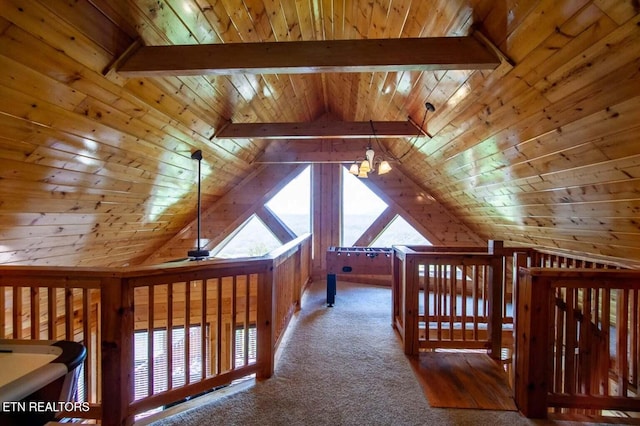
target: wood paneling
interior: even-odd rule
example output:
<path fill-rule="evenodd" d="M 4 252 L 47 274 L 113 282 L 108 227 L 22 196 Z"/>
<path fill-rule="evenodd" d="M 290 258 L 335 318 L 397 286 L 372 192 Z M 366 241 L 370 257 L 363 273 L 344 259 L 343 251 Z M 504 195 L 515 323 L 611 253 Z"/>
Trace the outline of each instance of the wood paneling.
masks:
<path fill-rule="evenodd" d="M 259 138 L 212 139 L 226 123 L 311 123 L 329 119 L 338 122 L 407 121 L 420 122 L 433 138 L 382 138 L 383 149 L 397 159 L 389 185 L 378 187 L 413 224 L 439 223 L 433 242 L 480 244 L 482 239 L 499 239 L 514 245 L 535 245 L 640 260 L 640 125 L 640 10 L 634 1 L 579 0 L 498 2 L 486 0 L 379 0 L 244 1 L 182 0 L 81 0 L 56 4 L 43 0 L 0 0 L 0 263 L 113 266 L 142 263 L 160 250 L 168 256 L 172 241 L 178 258 L 189 248 L 196 203 L 195 166 L 189 154 L 197 148 L 203 150 L 203 206 L 215 213 L 216 238 L 222 240 L 235 220 L 260 209 L 257 190 L 234 190 L 252 179 L 256 164 L 271 143 Z M 124 54 L 145 46 L 413 38 L 467 36 L 487 41 L 502 62 L 495 70 L 388 71 L 349 73 L 203 75 L 126 78 L 116 72 Z M 334 202 L 339 196 L 318 193 L 313 209 L 324 209 L 325 222 L 314 230 L 327 230 L 326 245 L 335 238 L 336 214 L 323 200 Z M 291 158 L 307 158 L 329 142 L 318 140 L 304 148 L 285 140 L 282 145 Z M 421 193 L 434 199 L 438 209 L 428 209 L 410 197 Z M 280 171 L 265 171 L 271 189 Z M 336 173 L 338 166 L 322 165 L 323 173 Z M 425 119 L 425 101 L 437 107 Z"/>

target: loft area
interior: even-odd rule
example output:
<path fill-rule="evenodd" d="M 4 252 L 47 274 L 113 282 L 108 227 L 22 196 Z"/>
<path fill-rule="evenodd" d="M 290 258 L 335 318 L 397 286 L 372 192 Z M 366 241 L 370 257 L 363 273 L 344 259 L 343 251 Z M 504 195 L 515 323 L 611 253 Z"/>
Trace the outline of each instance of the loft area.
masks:
<path fill-rule="evenodd" d="M 300 309 L 314 310 L 318 316 L 341 307 L 341 285 L 337 287 L 338 298 L 330 300 L 330 281 L 311 279 L 312 236 L 307 234 L 262 257 L 167 264 L 142 268 L 1 267 L 0 295 L 7 309 L 0 318 L 1 348 L 9 342 L 30 343 L 75 340 L 87 348 L 86 362 L 77 370 L 79 387 L 70 397 L 87 408 L 79 413 L 64 412 L 61 416 L 100 420 L 108 424 L 133 422 L 136 418 L 253 375 L 259 380 L 268 380 L 273 375 L 283 336 Z M 636 311 L 640 285 L 640 273 L 623 265 L 531 249 L 506 247 L 494 240 L 486 247 L 400 246 L 385 250 L 389 255 L 368 255 L 372 248 L 338 247 L 341 269 L 336 271 L 327 259 L 327 271 L 346 279 L 372 281 L 369 275 L 384 273 L 391 282 L 377 284 L 391 299 L 391 320 L 399 347 L 409 360 L 421 359 L 422 354 L 439 350 L 466 349 L 479 350 L 503 368 L 504 381 L 509 383 L 520 417 L 580 420 L 586 411 L 591 419 L 631 418 L 637 410 L 637 346 L 640 341 Z M 327 306 L 308 306 L 301 302 L 309 288 L 326 287 Z M 0 397 L 4 396 L 4 385 L 0 384 Z M 382 272 L 380 262 L 388 264 Z"/>
<path fill-rule="evenodd" d="M 482 346 L 488 354 L 511 350 L 515 378 L 527 377 L 530 393 L 516 379 L 512 384 L 521 414 L 534 418 L 557 414 L 590 414 L 579 407 L 629 412 L 637 406 L 637 271 L 640 260 L 639 216 L 639 9 L 633 1 L 528 1 L 511 4 L 483 0 L 338 2 L 195 1 L 77 1 L 60 8 L 45 0 L 7 2 L 0 12 L 0 298 L 5 310 L 0 319 L 0 339 L 24 342 L 39 339 L 80 341 L 88 349 L 81 390 L 91 407 L 84 417 L 114 424 L 131 423 L 136 415 L 224 385 L 247 373 L 270 378 L 279 337 L 294 316 L 309 282 L 317 285 L 327 278 L 327 253 L 334 247 L 390 247 L 403 265 L 394 276 L 360 275 L 341 278 L 385 287 L 426 309 L 397 305 L 391 319 L 409 357 L 437 346 L 462 346 L 446 337 L 465 336 L 465 345 Z M 491 336 L 454 331 L 478 312 L 446 317 L 473 296 L 471 281 L 495 278 L 497 256 L 503 259 L 502 277 L 500 298 L 550 315 L 519 317 L 544 344 L 531 347 L 503 335 L 518 323 L 518 315 L 487 307 L 492 326 L 504 325 Z M 207 370 L 179 362 L 185 385 L 167 373 L 167 394 L 153 389 L 154 330 L 165 330 L 163 339 L 173 340 L 173 329 L 207 325 L 209 334 L 194 332 L 193 339 L 216 355 Z M 256 324 L 256 364 L 233 356 L 233 335 L 245 339 Z M 128 381 L 137 365 L 146 380 L 147 395 L 136 400 Z M 133 345 L 135 333 L 146 333 L 146 356 Z M 446 301 L 438 313 L 425 311 L 437 293 Z M 178 262 L 190 253 L 213 255 L 197 262 Z M 440 265 L 446 251 L 455 267 Z M 304 176 L 305 190 L 294 189 L 299 176 Z M 348 173 L 357 164 L 359 177 Z"/>

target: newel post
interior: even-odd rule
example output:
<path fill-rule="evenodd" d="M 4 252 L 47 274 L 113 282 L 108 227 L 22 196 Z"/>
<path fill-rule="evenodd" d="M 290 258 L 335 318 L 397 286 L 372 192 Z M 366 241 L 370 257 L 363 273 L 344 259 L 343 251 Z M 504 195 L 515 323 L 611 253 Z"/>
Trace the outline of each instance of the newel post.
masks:
<path fill-rule="evenodd" d="M 398 329 L 396 324 L 397 318 L 401 316 L 401 310 L 400 301 L 402 300 L 400 296 L 401 284 L 402 262 L 400 258 L 400 254 L 395 247 L 392 251 L 392 279 L 391 283 L 392 289 L 391 298 L 391 324 L 394 329 Z"/>
<path fill-rule="evenodd" d="M 551 292 L 550 280 L 531 273 L 529 269 L 519 268 L 519 283 L 517 288 L 516 315 L 515 319 L 516 337 L 515 370 L 514 399 L 520 411 L 529 418 L 547 418 L 548 377 L 547 366 L 549 347 L 550 296 Z"/>
<path fill-rule="evenodd" d="M 134 302 L 133 289 L 126 278 L 113 278 L 103 279 L 101 290 L 101 348 L 102 424 L 109 425 L 133 425 L 133 415 L 129 411 L 129 406 L 133 399 L 134 382 L 133 377 L 134 362 L 133 345 L 133 308 Z"/>
<path fill-rule="evenodd" d="M 275 367 L 275 334 L 274 330 L 275 318 L 276 294 L 274 282 L 274 262 L 271 262 L 266 271 L 263 272 L 258 275 L 258 292 L 257 315 L 257 361 L 259 368 L 257 375 L 257 379 L 266 379 L 273 375 Z"/>
<path fill-rule="evenodd" d="M 419 353 L 419 265 L 414 255 L 406 255 L 404 265 L 405 268 L 404 273 L 403 293 L 404 305 L 403 309 L 405 313 L 404 320 L 404 353 L 407 355 L 418 355 Z"/>

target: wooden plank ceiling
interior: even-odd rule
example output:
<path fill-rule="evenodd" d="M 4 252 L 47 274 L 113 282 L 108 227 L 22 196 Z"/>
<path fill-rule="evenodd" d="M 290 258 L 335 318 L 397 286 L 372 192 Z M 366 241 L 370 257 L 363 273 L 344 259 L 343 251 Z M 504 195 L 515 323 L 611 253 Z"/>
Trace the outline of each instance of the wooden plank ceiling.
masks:
<path fill-rule="evenodd" d="M 121 266 L 142 263 L 195 219 L 195 165 L 189 154 L 198 148 L 204 151 L 203 205 L 211 206 L 255 173 L 256 164 L 309 156 L 308 144 L 327 146 L 326 139 L 304 139 L 305 133 L 275 142 L 241 127 L 221 138 L 219 132 L 229 125 L 253 125 L 253 131 L 292 131 L 292 127 L 276 129 L 268 123 L 299 123 L 309 129 L 338 128 L 339 153 L 361 150 L 369 140 L 340 133 L 352 123 L 384 122 L 393 122 L 379 144 L 395 161 L 399 172 L 484 239 L 503 239 L 514 245 L 535 245 L 640 260 L 640 11 L 636 0 L 508 1 L 478 0 L 298 0 L 0 0 L 0 263 Z M 356 41 L 377 39 L 408 39 L 390 51 L 378 50 L 383 66 L 358 63 L 351 69 L 341 63 L 306 69 L 304 60 L 293 73 L 257 60 L 259 72 L 163 72 L 145 76 L 125 73 L 125 64 L 149 46 L 223 45 L 231 49 L 256 43 Z M 415 49 L 414 39 L 470 36 L 500 58 L 498 67 L 451 66 L 408 68 L 391 62 Z M 187 50 L 171 50 L 170 64 L 196 68 Z M 402 137 L 407 120 L 432 136 Z M 444 57 L 460 65 L 456 49 Z M 436 106 L 424 122 L 426 101 Z M 314 157 L 334 161 L 338 153 Z"/>

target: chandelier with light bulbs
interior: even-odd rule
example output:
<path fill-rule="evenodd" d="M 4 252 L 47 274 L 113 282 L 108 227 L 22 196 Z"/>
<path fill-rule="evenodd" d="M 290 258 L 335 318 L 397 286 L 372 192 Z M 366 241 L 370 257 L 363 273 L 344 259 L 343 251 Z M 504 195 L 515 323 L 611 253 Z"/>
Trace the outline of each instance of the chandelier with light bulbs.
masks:
<path fill-rule="evenodd" d="M 379 175 L 385 174 L 391 171 L 392 168 L 388 161 L 383 159 L 375 159 L 375 151 L 369 146 L 366 151 L 364 160 L 358 164 L 358 161 L 354 162 L 350 167 L 349 172 L 350 173 L 360 178 L 368 178 L 369 173 L 375 172 Z"/>
<path fill-rule="evenodd" d="M 375 153 L 370 143 L 366 150 L 364 159 L 361 162 L 357 160 L 349 167 L 349 172 L 359 178 L 368 178 L 369 173 L 376 173 L 380 175 L 386 174 L 393 169 L 387 160 L 381 157 L 375 159 Z M 435 112 L 435 107 L 429 102 L 425 102 L 425 110 L 422 123 L 418 128 L 422 131 L 426 120 L 427 112 Z M 410 153 L 420 132 L 419 132 L 411 143 L 409 150 L 408 150 L 398 158 L 394 156 L 392 156 L 395 161 L 401 161 L 404 157 Z M 385 152 L 378 139 L 372 120 L 370 122 L 373 138 L 380 150 Z M 432 137 L 428 132 L 424 131 L 427 136 Z"/>
<path fill-rule="evenodd" d="M 392 168 L 388 161 L 383 158 L 375 159 L 375 153 L 370 144 L 366 150 L 364 159 L 360 162 L 357 159 L 350 167 L 348 172 L 360 178 L 368 178 L 368 174 L 374 172 L 380 175 L 386 174 L 392 170 Z M 372 120 L 370 120 L 371 129 L 376 143 L 380 146 Z"/>

